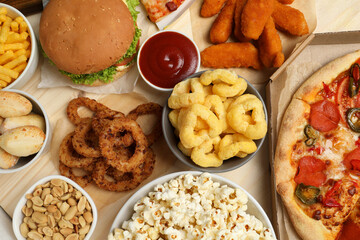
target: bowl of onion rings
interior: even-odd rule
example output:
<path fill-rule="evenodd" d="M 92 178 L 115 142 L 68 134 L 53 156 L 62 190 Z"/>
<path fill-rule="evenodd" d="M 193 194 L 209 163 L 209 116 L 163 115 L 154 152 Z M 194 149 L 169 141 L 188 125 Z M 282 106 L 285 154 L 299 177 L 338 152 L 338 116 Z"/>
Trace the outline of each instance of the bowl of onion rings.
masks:
<path fill-rule="evenodd" d="M 266 137 L 268 118 L 265 103 L 256 88 L 243 78 L 227 70 L 218 69 L 195 73 L 178 84 L 169 96 L 168 101 L 163 108 L 162 125 L 164 137 L 172 153 L 184 164 L 196 170 L 210 172 L 227 172 L 242 166 L 253 158 L 261 147 Z"/>

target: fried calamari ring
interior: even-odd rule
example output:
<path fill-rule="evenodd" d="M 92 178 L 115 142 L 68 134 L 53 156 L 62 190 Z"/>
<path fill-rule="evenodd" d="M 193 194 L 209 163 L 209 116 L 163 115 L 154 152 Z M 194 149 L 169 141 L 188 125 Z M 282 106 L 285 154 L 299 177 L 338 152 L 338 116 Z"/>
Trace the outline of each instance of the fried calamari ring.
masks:
<path fill-rule="evenodd" d="M 60 161 L 59 164 L 59 168 L 61 175 L 62 175 L 71 179 L 77 183 L 82 187 L 84 188 L 85 187 L 92 181 L 92 174 L 90 171 L 86 174 L 82 176 L 76 176 L 73 171 L 72 168 L 68 167 Z M 92 165 L 91 163 L 90 167 Z"/>
<path fill-rule="evenodd" d="M 142 164 L 144 160 L 145 152 L 148 146 L 148 142 L 142 130 L 136 121 L 130 119 L 124 118 L 115 118 L 115 119 L 108 124 L 108 125 L 100 135 L 99 138 L 99 142 L 102 155 L 106 158 L 108 163 L 111 163 L 111 166 L 121 171 L 126 172 L 132 171 L 135 168 Z M 115 140 L 117 134 L 124 131 L 129 132 L 134 140 L 135 144 L 134 154 L 127 160 L 123 160 L 123 156 L 116 151 L 113 143 Z"/>
<path fill-rule="evenodd" d="M 229 159 L 235 156 L 242 156 L 245 154 L 249 154 L 254 152 L 258 149 L 254 141 L 246 137 L 241 134 L 230 134 L 232 135 L 227 135 L 222 138 L 218 146 L 218 150 L 217 154 L 221 160 L 224 160 Z"/>
<path fill-rule="evenodd" d="M 219 135 L 222 131 L 222 126 L 219 120 L 215 114 L 208 108 L 203 105 L 199 104 L 193 104 L 188 110 L 181 121 L 179 137 L 184 147 L 188 148 L 197 147 L 206 140 L 213 138 Z M 206 122 L 210 129 L 195 131 L 196 122 L 198 117 L 202 119 Z"/>
<path fill-rule="evenodd" d="M 98 159 L 90 157 L 85 157 L 77 153 L 74 149 L 72 144 L 72 140 L 74 133 L 75 132 L 70 132 L 72 133 L 67 134 L 63 140 L 60 146 L 59 152 L 59 156 L 60 162 L 61 162 L 68 167 L 73 168 L 71 167 L 80 168 L 87 167 L 93 163 Z"/>
<path fill-rule="evenodd" d="M 212 71 L 207 71 L 200 76 L 200 81 L 203 85 L 207 86 L 208 85 L 213 84 L 212 90 L 213 94 L 217 95 L 221 97 L 232 97 L 240 95 L 244 93 L 247 88 L 247 82 L 243 78 L 239 77 L 234 73 L 223 69 L 217 69 Z"/>
<path fill-rule="evenodd" d="M 226 114 L 225 108 L 223 103 L 220 97 L 216 95 L 207 95 L 205 99 L 204 106 L 208 107 L 211 111 L 215 113 L 220 122 L 222 127 L 222 131 L 226 129 L 227 129 Z"/>
<path fill-rule="evenodd" d="M 77 125 L 85 119 L 90 119 L 88 118 L 81 118 L 78 113 L 78 108 L 82 106 L 85 107 L 94 112 L 97 112 L 103 110 L 109 109 L 104 105 L 97 102 L 96 100 L 84 97 L 80 97 L 78 98 L 72 99 L 69 103 L 67 107 L 67 115 L 69 119 L 73 124 Z"/>
<path fill-rule="evenodd" d="M 203 85 L 200 83 L 199 78 L 193 78 L 186 80 L 182 81 L 175 85 L 175 86 L 171 95 L 168 100 L 168 106 L 173 109 L 177 109 L 185 107 L 188 107 L 195 103 L 202 103 L 204 102 L 205 94 Z"/>
<path fill-rule="evenodd" d="M 97 143 L 91 145 L 93 145 L 94 146 L 90 146 L 86 141 L 87 135 L 89 136 L 90 135 L 90 131 L 92 131 L 92 126 L 90 121 L 81 121 L 83 122 L 79 123 L 75 129 L 75 133 L 72 138 L 72 143 L 74 148 L 76 152 L 86 157 L 93 157 L 98 158 L 96 157 L 101 157 L 101 152 L 99 147 Z M 97 139 L 94 135 L 93 137 L 92 135 L 93 139 L 97 140 Z"/>
<path fill-rule="evenodd" d="M 135 188 L 143 182 L 147 178 L 150 176 L 153 170 L 155 162 L 155 155 L 151 148 L 146 148 L 145 150 L 144 163 L 135 168 L 132 172 L 132 176 L 129 176 L 127 172 L 122 175 L 115 177 L 113 177 L 114 181 L 110 181 L 105 177 L 107 173 L 111 174 L 109 171 L 111 166 L 102 161 L 97 162 L 94 170 L 92 174 L 93 179 L 96 184 L 101 188 L 110 191 L 114 191 L 119 192 L 131 190 Z"/>
<path fill-rule="evenodd" d="M 231 128 L 247 137 L 251 139 L 259 139 L 263 138 L 266 134 L 267 130 L 267 125 L 264 111 L 262 102 L 255 96 L 250 94 L 244 94 L 236 99 L 230 106 L 227 115 L 227 120 Z M 251 117 L 251 121 L 248 121 L 250 115 Z"/>
<path fill-rule="evenodd" d="M 131 119 L 136 121 L 139 116 L 150 114 L 155 114 L 155 115 L 157 119 L 156 123 L 152 130 L 146 137 L 150 146 L 157 140 L 161 137 L 162 133 L 161 122 L 162 111 L 162 107 L 158 104 L 151 102 L 139 105 L 134 109 L 128 113 L 127 118 Z"/>
<path fill-rule="evenodd" d="M 196 164 L 202 167 L 217 167 L 221 166 L 223 162 L 214 151 L 215 147 L 220 141 L 221 140 L 220 136 L 217 136 L 217 137 L 207 140 L 203 143 L 197 147 L 194 147 L 191 152 L 191 158 L 195 164 Z"/>

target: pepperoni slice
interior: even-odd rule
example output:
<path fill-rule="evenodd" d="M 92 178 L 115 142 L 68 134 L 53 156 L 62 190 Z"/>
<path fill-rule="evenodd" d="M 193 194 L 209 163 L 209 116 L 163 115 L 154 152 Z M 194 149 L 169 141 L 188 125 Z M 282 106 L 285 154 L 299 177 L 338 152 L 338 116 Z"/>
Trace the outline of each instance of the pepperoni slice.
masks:
<path fill-rule="evenodd" d="M 350 170 L 359 170 L 360 172 L 360 148 L 357 148 L 347 154 L 346 155 L 343 162 L 346 168 Z"/>
<path fill-rule="evenodd" d="M 311 105 L 310 116 L 309 122 L 312 127 L 319 131 L 323 132 L 327 132 L 332 130 L 336 128 L 340 120 L 340 115 L 338 107 L 333 103 L 327 100 L 323 100 L 315 103 Z"/>
<path fill-rule="evenodd" d="M 326 176 L 323 172 L 326 168 L 326 164 L 321 160 L 311 156 L 304 156 L 306 157 L 302 157 L 299 161 L 298 173 L 295 177 L 295 182 L 299 184 L 302 183 L 306 185 L 309 185 L 318 187 L 322 185 L 326 180 Z"/>
<path fill-rule="evenodd" d="M 349 219 L 347 220 L 346 220 L 343 226 L 343 228 L 337 240 L 349 240 L 358 239 L 358 238 L 360 234 L 360 224 L 355 223 L 353 220 Z"/>

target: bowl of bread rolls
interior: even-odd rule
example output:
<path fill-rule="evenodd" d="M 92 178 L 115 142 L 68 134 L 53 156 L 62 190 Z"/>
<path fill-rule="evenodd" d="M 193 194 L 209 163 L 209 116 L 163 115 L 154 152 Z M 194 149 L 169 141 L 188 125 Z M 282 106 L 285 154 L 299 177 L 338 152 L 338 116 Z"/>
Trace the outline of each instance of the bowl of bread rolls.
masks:
<path fill-rule="evenodd" d="M 29 166 L 37 160 L 44 152 L 49 142 L 51 133 L 49 120 L 44 109 L 36 98 L 22 91 L 13 89 L 0 91 L 0 174 L 7 173 L 12 173 L 23 169 Z"/>
<path fill-rule="evenodd" d="M 6 4 L 0 3 L 0 20 L 2 27 L 0 34 L 0 89 L 20 89 L 34 74 L 38 65 L 39 55 L 36 37 L 30 23 L 24 15 L 14 7 Z"/>

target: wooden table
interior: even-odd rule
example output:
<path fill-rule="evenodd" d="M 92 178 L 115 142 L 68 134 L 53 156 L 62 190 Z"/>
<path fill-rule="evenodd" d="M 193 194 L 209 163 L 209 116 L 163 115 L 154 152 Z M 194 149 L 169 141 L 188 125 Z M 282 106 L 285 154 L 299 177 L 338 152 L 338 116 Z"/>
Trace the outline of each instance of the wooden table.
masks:
<path fill-rule="evenodd" d="M 263 147 L 256 157 L 241 168 L 230 172 L 219 174 L 237 183 L 243 187 L 256 198 L 271 218 L 271 186 L 269 160 L 267 142 Z M 0 204 L 10 216 L 13 211 L 20 196 L 27 188 L 40 178 L 52 174 L 59 172 L 52 162 L 57 160 L 51 159 L 51 151 L 45 154 L 34 164 L 30 167 L 18 173 L 9 174 L 0 176 Z M 356 30 L 360 29 L 360 0 L 349 0 L 345 1 L 339 0 L 328 1 L 324 0 L 317 0 L 316 4 L 318 24 L 315 32 L 340 31 Z M 36 97 L 45 108 L 50 119 L 53 129 L 57 121 L 65 116 L 65 107 L 69 100 L 78 96 L 81 92 L 79 91 L 66 87 L 62 88 L 40 89 L 36 88 L 40 81 L 40 69 L 39 67 L 31 80 L 21 89 Z M 105 239 L 108 233 L 110 227 L 118 211 L 126 200 L 130 197 L 133 191 L 123 194 L 118 194 L 119 198 L 114 201 L 110 202 L 99 196 L 92 195 L 98 208 L 99 214 L 98 223 L 92 239 Z M 149 99 L 164 104 L 166 100 L 166 95 L 155 91 L 149 87 L 140 79 L 137 83 L 134 91 L 142 94 Z M 176 171 L 188 170 L 188 168 L 176 161 L 165 145 L 164 148 L 165 154 L 169 154 L 170 164 L 163 166 L 156 166 L 163 169 L 154 172 L 153 176 L 148 181 L 164 174 Z M 38 25 L 40 13 L 29 17 L 30 22 L 34 28 L 35 32 L 38 32 Z M 162 140 L 159 144 L 166 144 Z M 21 178 L 17 178 L 17 176 L 25 176 Z"/>

